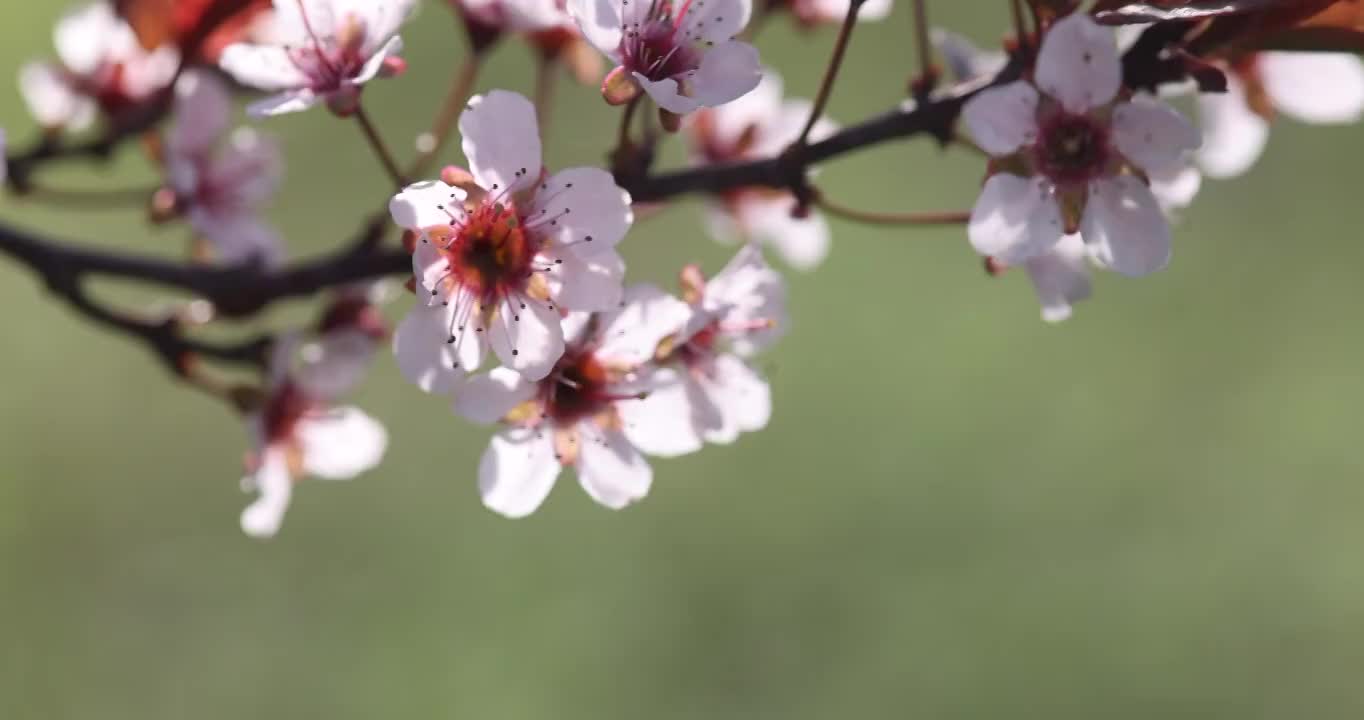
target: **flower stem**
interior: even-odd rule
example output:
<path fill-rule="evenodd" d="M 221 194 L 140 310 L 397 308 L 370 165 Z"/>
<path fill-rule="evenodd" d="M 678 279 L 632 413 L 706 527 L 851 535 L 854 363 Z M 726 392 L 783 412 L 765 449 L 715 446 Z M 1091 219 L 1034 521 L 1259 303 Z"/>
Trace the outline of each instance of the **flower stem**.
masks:
<path fill-rule="evenodd" d="M 358 101 L 353 114 L 371 147 L 394 183 L 400 189 L 407 184 L 402 172 L 362 105 Z"/>
<path fill-rule="evenodd" d="M 459 115 L 471 94 L 480 69 L 480 55 L 476 50 L 471 52 L 452 77 L 445 99 L 428 132 L 423 136 L 430 140 L 409 166 L 406 176 L 413 178 L 423 177 L 429 170 L 432 162 L 446 143 Z"/>
<path fill-rule="evenodd" d="M 933 71 L 933 65 L 926 6 L 928 0 L 914 0 L 914 17 L 913 21 L 917 46 L 920 72 L 922 78 L 928 78 Z"/>
<path fill-rule="evenodd" d="M 805 145 L 809 135 L 818 120 L 822 116 L 844 57 L 859 10 L 865 0 L 850 0 L 848 11 L 840 28 L 830 60 L 823 77 L 809 117 L 802 131 L 794 145 Z"/>
<path fill-rule="evenodd" d="M 889 213 L 866 211 L 850 208 L 831 201 L 819 193 L 815 193 L 815 204 L 830 215 L 844 219 L 866 224 L 881 225 L 912 225 L 919 226 L 960 225 L 969 221 L 970 211 L 947 211 L 916 213 Z"/>
<path fill-rule="evenodd" d="M 642 99 L 643 94 L 641 93 L 627 103 L 623 111 L 618 133 L 617 146 L 618 151 L 624 150 L 632 146 L 630 135 L 630 126 L 635 112 Z"/>
<path fill-rule="evenodd" d="M 551 123 L 552 106 L 555 94 L 557 74 L 557 64 L 552 56 L 542 56 L 538 61 L 536 70 L 534 90 L 534 105 L 543 142 Z"/>

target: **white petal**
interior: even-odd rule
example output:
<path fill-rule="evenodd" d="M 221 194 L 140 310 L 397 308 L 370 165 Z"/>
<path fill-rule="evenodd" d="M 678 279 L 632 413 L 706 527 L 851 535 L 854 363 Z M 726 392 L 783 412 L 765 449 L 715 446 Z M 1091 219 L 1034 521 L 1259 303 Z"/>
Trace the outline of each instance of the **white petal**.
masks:
<path fill-rule="evenodd" d="M 1039 96 L 1031 84 L 1024 81 L 1017 81 L 1005 85 L 985 90 L 968 101 L 963 109 L 964 122 L 978 145 L 993 156 L 1006 156 L 1018 151 L 1022 146 L 1033 143 L 1037 136 L 1037 124 L 1036 115 Z"/>
<path fill-rule="evenodd" d="M 757 49 L 753 46 L 740 41 L 731 41 L 718 44 L 706 51 L 691 81 L 691 96 L 702 106 L 715 107 L 736 99 L 753 90 L 761 82 L 762 70 Z"/>
<path fill-rule="evenodd" d="M 1198 163 L 1209 177 L 1226 178 L 1242 174 L 1252 166 L 1262 153 L 1268 138 L 1269 124 L 1251 109 L 1247 103 L 1244 84 L 1232 74 L 1228 74 L 1228 92 L 1221 94 L 1199 94 L 1198 103 L 1203 131 L 1203 143 L 1197 155 Z"/>
<path fill-rule="evenodd" d="M 392 36 L 384 44 L 375 51 L 356 74 L 350 78 L 350 82 L 355 85 L 362 85 L 377 76 L 387 58 L 398 55 L 403 49 L 402 37 Z"/>
<path fill-rule="evenodd" d="M 1008 59 L 1007 54 L 1000 52 L 985 52 L 964 36 L 951 32 L 935 28 L 931 34 L 931 41 L 943 58 L 951 74 L 956 81 L 962 82 L 995 75 L 1007 65 Z"/>
<path fill-rule="evenodd" d="M 692 417 L 692 410 L 682 376 L 671 367 L 655 369 L 637 384 L 647 395 L 642 399 L 621 400 L 616 406 L 623 424 L 623 431 L 633 445 L 647 454 L 665 457 L 674 457 L 694 452 L 702 447 L 702 441 Z"/>
<path fill-rule="evenodd" d="M 1273 102 L 1280 110 L 1304 122 L 1323 124 L 1356 123 L 1364 112 L 1364 62 L 1352 54 L 1304 52 L 1265 52 L 1258 55 L 1258 68 L 1266 91 Z"/>
<path fill-rule="evenodd" d="M 1126 175 L 1092 181 L 1081 225 L 1081 235 L 1100 263 L 1117 272 L 1130 276 L 1141 276 L 1163 269 L 1168 263 L 1171 250 L 1171 237 L 1168 222 L 1150 189 L 1138 178 Z"/>
<path fill-rule="evenodd" d="M 168 151 L 181 154 L 206 152 L 225 134 L 231 119 L 232 104 L 226 88 L 221 80 L 207 72 L 192 70 L 181 75 L 175 86 L 175 117 L 168 134 Z"/>
<path fill-rule="evenodd" d="M 467 196 L 464 190 L 450 186 L 438 180 L 418 182 L 408 186 L 392 198 L 389 203 L 389 211 L 395 223 L 403 228 L 415 230 L 438 226 L 450 226 L 453 220 L 451 212 L 460 212 L 459 205 Z"/>
<path fill-rule="evenodd" d="M 1071 113 L 1084 113 L 1113 99 L 1121 86 L 1122 71 L 1112 31 L 1097 24 L 1083 13 L 1076 12 L 1055 23 L 1044 37 L 1035 70 L 1035 82 L 1041 90 L 1057 100 Z"/>
<path fill-rule="evenodd" d="M 453 408 L 456 413 L 473 422 L 483 424 L 491 424 L 499 421 L 519 405 L 534 398 L 538 388 L 537 383 L 525 379 L 523 375 L 505 367 L 498 367 L 485 374 L 473 375 L 460 384 L 456 390 Z"/>
<path fill-rule="evenodd" d="M 794 198 L 781 195 L 752 194 L 736 198 L 735 207 L 740 225 L 751 236 L 775 248 L 785 261 L 796 269 L 804 271 L 814 270 L 827 257 L 830 246 L 830 231 L 827 222 L 821 213 L 812 211 L 804 218 L 793 217 L 792 212 L 796 203 Z"/>
<path fill-rule="evenodd" d="M 509 518 L 524 517 L 534 512 L 548 495 L 562 467 L 555 456 L 552 439 L 548 431 L 514 428 L 493 436 L 479 463 L 479 487 L 484 506 Z"/>
<path fill-rule="evenodd" d="M 378 346 L 374 338 L 365 332 L 353 329 L 336 329 L 327 332 L 315 341 L 302 346 L 299 353 L 301 362 L 294 372 L 294 380 L 307 393 L 316 398 L 335 399 L 348 392 L 360 382 L 369 369 Z"/>
<path fill-rule="evenodd" d="M 470 165 L 470 171 L 483 189 L 500 193 L 510 189 L 526 187 L 538 181 L 542 167 L 541 142 L 534 106 L 523 95 L 509 91 L 495 90 L 484 95 L 471 98 L 459 121 L 464 153 Z"/>
<path fill-rule="evenodd" d="M 211 244 L 218 260 L 225 265 L 238 265 L 250 262 L 260 263 L 267 267 L 277 267 L 282 264 L 285 258 L 282 239 L 274 229 L 254 214 L 244 213 L 218 214 L 191 209 L 188 217 L 193 228 Z"/>
<path fill-rule="evenodd" d="M 449 393 L 465 370 L 476 369 L 478 362 L 467 365 L 461 362 L 459 370 L 455 368 L 456 361 L 455 350 L 448 342 L 450 308 L 439 305 L 430 307 L 418 302 L 394 331 L 393 349 L 398 367 L 403 376 L 424 391 L 430 393 Z M 467 345 L 477 346 L 479 342 L 472 333 L 466 333 L 460 349 Z"/>
<path fill-rule="evenodd" d="M 1163 210 L 1168 214 L 1187 207 L 1192 203 L 1201 187 L 1202 176 L 1198 169 L 1189 164 L 1174 166 L 1168 169 L 1150 172 L 1148 176 L 1151 191 L 1156 197 Z"/>
<path fill-rule="evenodd" d="M 558 312 L 540 301 L 507 299 L 499 307 L 491 326 L 486 329 L 487 339 L 493 351 L 504 364 L 531 380 L 538 380 L 547 376 L 564 352 L 564 345 Z"/>
<path fill-rule="evenodd" d="M 328 409 L 316 415 L 307 416 L 298 423 L 296 432 L 303 454 L 302 461 L 304 472 L 325 479 L 350 479 L 375 467 L 383 457 L 388 441 L 387 433 L 381 424 L 357 408 L 348 405 Z"/>
<path fill-rule="evenodd" d="M 581 423 L 579 434 L 580 443 L 577 470 L 579 482 L 593 500 L 608 508 L 619 510 L 645 497 L 652 484 L 652 470 L 648 463 L 620 432 L 600 429 L 587 423 Z"/>
<path fill-rule="evenodd" d="M 347 13 L 352 13 L 363 24 L 365 32 L 365 44 L 362 51 L 367 54 L 376 54 L 382 52 L 380 48 L 395 35 L 403 23 L 411 17 L 417 7 L 417 0 L 335 0 L 338 10 L 337 17 L 346 17 Z"/>
<path fill-rule="evenodd" d="M 633 77 L 654 102 L 661 108 L 678 115 L 684 115 L 698 109 L 703 106 L 697 99 L 688 94 L 684 94 L 678 79 L 669 77 L 658 81 L 652 81 L 640 73 L 634 72 Z M 687 80 L 689 76 L 678 76 L 683 80 Z"/>
<path fill-rule="evenodd" d="M 30 113 L 38 124 L 46 128 L 66 128 L 74 132 L 83 131 L 94 121 L 96 110 L 93 100 L 79 94 L 69 84 L 59 68 L 48 64 L 35 62 L 23 64 L 18 75 L 21 93 Z"/>
<path fill-rule="evenodd" d="M 599 168 L 579 167 L 560 171 L 544 181 L 536 193 L 526 225 L 538 235 L 552 238 L 553 245 L 561 247 L 570 246 L 585 259 L 593 252 L 612 248 L 625 236 L 633 221 L 629 195 L 617 185 L 611 174 Z"/>
<path fill-rule="evenodd" d="M 769 323 L 771 328 L 728 334 L 733 350 L 741 355 L 747 356 L 767 347 L 786 332 L 788 325 L 785 284 L 781 275 L 768 265 L 757 247 L 750 245 L 741 249 L 729 263 L 706 283 L 702 305 L 706 315 L 718 318 L 723 325 L 742 326 Z"/>
<path fill-rule="evenodd" d="M 741 32 L 748 23 L 752 12 L 752 0 L 705 0 L 684 5 L 686 12 L 678 21 L 679 29 L 685 38 L 693 43 L 718 45 L 730 40 Z"/>
<path fill-rule="evenodd" d="M 586 40 L 609 58 L 617 58 L 622 36 L 621 0 L 567 0 L 567 11 L 577 24 Z"/>
<path fill-rule="evenodd" d="M 708 442 L 726 444 L 734 441 L 739 433 L 760 430 L 766 426 L 771 417 L 771 396 L 769 384 L 744 361 L 732 354 L 720 354 L 704 371 L 696 376 L 696 382 L 719 422 L 709 427 L 702 427 L 703 438 Z"/>
<path fill-rule="evenodd" d="M 179 54 L 173 45 L 164 45 L 149 53 L 143 53 L 129 32 L 129 41 L 134 48 L 134 55 L 126 60 L 123 65 L 123 73 L 119 79 L 123 89 L 133 98 L 144 98 L 168 86 L 175 76 L 179 65 Z"/>
<path fill-rule="evenodd" d="M 243 481 L 243 485 L 255 490 L 259 496 L 241 513 L 240 522 L 243 532 L 249 536 L 263 539 L 273 537 L 278 531 L 291 500 L 293 480 L 289 472 L 287 456 L 282 449 L 267 449 L 260 458 L 260 465 L 252 476 Z"/>
<path fill-rule="evenodd" d="M 607 311 L 618 307 L 623 295 L 624 261 L 614 249 L 594 254 L 586 259 L 580 259 L 575 253 L 567 252 L 546 266 L 548 271 L 545 275 L 549 283 L 551 294 L 558 306 L 568 310 Z"/>
<path fill-rule="evenodd" d="M 102 1 L 90 3 L 66 12 L 58 21 L 54 29 L 54 43 L 59 57 L 66 68 L 78 75 L 88 75 L 94 73 L 105 60 L 122 22 L 114 13 L 111 3 Z"/>
<path fill-rule="evenodd" d="M 267 45 L 250 45 L 242 43 L 235 43 L 225 47 L 219 57 L 219 67 L 243 84 L 267 91 L 275 91 L 306 87 L 309 83 L 308 77 L 292 62 L 288 53 L 283 47 Z"/>
<path fill-rule="evenodd" d="M 968 229 L 968 234 L 972 245 L 979 254 L 995 257 L 1008 264 L 1016 264 L 1049 249 L 1059 240 L 1063 233 L 1063 224 L 1059 206 L 1044 181 L 1039 178 L 1025 178 L 1000 172 L 987 180 L 973 209 Z"/>
<path fill-rule="evenodd" d="M 1168 170 L 1183 164 L 1188 154 L 1201 144 L 1200 133 L 1182 114 L 1164 102 L 1142 95 L 1129 102 L 1119 104 L 1114 110 L 1112 128 L 1114 142 L 1125 157 L 1143 170 L 1152 171 Z"/>
<path fill-rule="evenodd" d="M 682 330 L 691 318 L 692 310 L 687 304 L 651 285 L 641 284 L 626 289 L 622 307 L 599 318 L 601 343 L 597 354 L 611 361 L 632 366 L 652 360 L 660 342 L 665 338 Z"/>
<path fill-rule="evenodd" d="M 771 123 L 782 107 L 782 79 L 776 71 L 770 68 L 763 68 L 761 81 L 754 90 L 729 103 L 713 109 L 708 113 L 709 123 L 705 128 L 709 137 L 701 138 L 699 133 L 693 133 L 694 137 L 723 146 L 731 146 L 739 142 L 746 132 Z"/>
<path fill-rule="evenodd" d="M 1025 262 L 1024 266 L 1030 278 L 1042 307 L 1042 318 L 1048 322 L 1060 322 L 1072 314 L 1072 304 L 1088 298 L 1091 293 L 1090 273 L 1087 262 L 1088 252 L 1084 242 L 1079 235 L 1069 235 L 1062 238 L 1052 249 Z"/>
<path fill-rule="evenodd" d="M 257 118 L 269 117 L 305 111 L 317 105 L 323 99 L 308 89 L 303 89 L 278 94 L 250 103 L 247 107 L 247 113 L 250 117 Z"/>

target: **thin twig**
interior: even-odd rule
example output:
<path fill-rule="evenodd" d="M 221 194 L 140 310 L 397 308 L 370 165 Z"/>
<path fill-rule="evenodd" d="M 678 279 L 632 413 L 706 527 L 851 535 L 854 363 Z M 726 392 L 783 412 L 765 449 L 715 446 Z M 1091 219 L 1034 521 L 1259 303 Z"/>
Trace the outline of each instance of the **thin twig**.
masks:
<path fill-rule="evenodd" d="M 924 226 L 957 225 L 966 223 L 972 214 L 968 211 L 950 211 L 906 213 L 902 212 L 879 212 L 854 209 L 831 201 L 821 193 L 815 193 L 815 204 L 830 215 L 844 219 L 866 224 L 904 226 Z"/>
<path fill-rule="evenodd" d="M 31 184 L 26 192 L 29 199 L 52 204 L 62 204 L 64 208 L 77 209 L 102 210 L 145 206 L 158 188 L 154 187 L 138 188 L 117 188 L 113 189 L 57 188 Z"/>
<path fill-rule="evenodd" d="M 858 13 L 865 0 L 851 0 L 847 12 L 836 39 L 834 48 L 806 124 L 794 145 L 804 145 L 810 133 L 823 113 L 829 99 L 855 25 Z"/>
<path fill-rule="evenodd" d="M 404 175 L 389 149 L 382 139 L 361 103 L 357 102 L 353 114 L 368 143 L 396 186 L 399 190 L 407 185 Z"/>
<path fill-rule="evenodd" d="M 445 98 L 429 130 L 425 136 L 430 142 L 428 147 L 418 154 L 409 165 L 406 178 L 423 178 L 431 169 L 432 162 L 436 159 L 448 140 L 460 115 L 473 91 L 480 68 L 480 54 L 472 49 L 469 54 L 452 76 Z"/>
<path fill-rule="evenodd" d="M 558 73 L 558 65 L 553 56 L 542 55 L 537 62 L 534 90 L 534 104 L 536 111 L 537 120 L 543 142 L 547 135 L 547 130 L 551 127 L 552 112 Z"/>

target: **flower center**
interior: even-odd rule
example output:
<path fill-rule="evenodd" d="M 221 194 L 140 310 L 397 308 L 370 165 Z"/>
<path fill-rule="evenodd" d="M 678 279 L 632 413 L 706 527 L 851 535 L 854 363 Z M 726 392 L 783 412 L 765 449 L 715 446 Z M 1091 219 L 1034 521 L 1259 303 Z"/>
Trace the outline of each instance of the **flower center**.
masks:
<path fill-rule="evenodd" d="M 1059 113 L 1050 119 L 1043 121 L 1034 153 L 1034 158 L 1041 172 L 1060 184 L 1083 183 L 1103 173 L 1110 159 L 1109 130 L 1089 116 Z"/>
<path fill-rule="evenodd" d="M 680 35 L 669 4 L 660 2 L 650 9 L 650 17 L 640 24 L 625 28 L 621 43 L 620 51 L 623 67 L 632 72 L 637 72 L 654 82 L 680 75 L 698 69 L 700 62 L 700 53 L 686 42 L 685 34 Z"/>
<path fill-rule="evenodd" d="M 475 295 L 490 298 L 510 288 L 522 286 L 532 274 L 532 261 L 536 253 L 533 240 L 525 230 L 514 207 L 490 201 L 480 206 L 460 222 L 451 241 L 442 250 L 450 267 L 450 277 Z"/>
<path fill-rule="evenodd" d="M 543 403 L 545 415 L 559 425 L 567 425 L 600 412 L 616 399 L 608 390 L 608 372 L 591 352 L 569 351 L 560 360 L 549 376 L 542 383 Z"/>
<path fill-rule="evenodd" d="M 313 401 L 295 385 L 291 382 L 286 382 L 271 394 L 262 410 L 262 420 L 263 430 L 268 442 L 279 442 L 291 437 L 297 424 L 313 407 Z"/>

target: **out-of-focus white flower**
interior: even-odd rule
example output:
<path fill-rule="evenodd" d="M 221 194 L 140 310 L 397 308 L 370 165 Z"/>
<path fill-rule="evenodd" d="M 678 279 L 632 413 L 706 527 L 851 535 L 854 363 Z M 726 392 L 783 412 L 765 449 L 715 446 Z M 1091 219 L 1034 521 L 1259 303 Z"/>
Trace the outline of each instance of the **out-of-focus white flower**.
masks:
<path fill-rule="evenodd" d="M 536 382 L 504 367 L 468 378 L 456 393 L 455 411 L 478 423 L 504 422 L 510 427 L 495 435 L 479 464 L 479 486 L 485 506 L 508 517 L 526 517 L 541 505 L 564 466 L 575 467 L 580 484 L 598 504 L 617 510 L 643 498 L 651 487 L 653 472 L 643 454 L 671 457 L 698 450 L 703 442 L 690 419 L 683 378 L 672 368 L 656 368 L 649 364 L 663 338 L 687 321 L 690 311 L 686 304 L 652 287 L 638 286 L 628 290 L 622 307 L 604 314 L 570 313 L 562 322 L 568 348 L 548 375 Z"/>
<path fill-rule="evenodd" d="M 1170 256 L 1170 230 L 1162 208 L 1141 173 L 1158 173 L 1180 165 L 1200 141 L 1198 132 L 1178 112 L 1156 99 L 1140 95 L 1126 102 L 1119 99 L 1122 71 L 1112 33 L 1081 13 L 1059 20 L 1044 37 L 1033 78 L 985 90 L 967 103 L 962 114 L 977 143 L 995 158 L 996 171 L 988 178 L 971 216 L 968 233 L 975 250 L 1013 266 L 1050 250 L 1064 235 L 1078 232 L 1094 257 L 1104 266 L 1130 276 L 1144 275 L 1163 268 Z"/>
<path fill-rule="evenodd" d="M 176 206 L 182 210 L 196 233 L 211 243 L 219 260 L 228 263 L 259 261 L 273 266 L 283 259 L 283 245 L 276 232 L 259 215 L 278 188 L 282 171 L 279 149 L 273 140 L 251 128 L 238 128 L 222 142 L 230 124 L 232 109 L 229 93 L 218 78 L 202 71 L 188 71 L 176 82 L 175 116 L 166 136 L 164 163 L 169 185 L 176 195 Z"/>
<path fill-rule="evenodd" d="M 116 15 L 109 2 L 99 1 L 65 13 L 55 26 L 54 39 L 59 63 L 28 62 L 19 71 L 19 87 L 31 114 L 45 128 L 79 131 L 89 128 L 99 112 L 116 115 L 140 103 L 168 85 L 174 76 L 179 62 L 179 53 L 173 46 L 165 45 L 151 52 L 143 51 L 129 25 Z"/>
<path fill-rule="evenodd" d="M 851 4 L 849 0 L 779 0 L 772 5 L 787 7 L 801 26 L 808 27 L 825 24 L 841 24 L 847 15 Z M 875 21 L 883 19 L 889 15 L 892 7 L 892 0 L 866 0 L 859 9 L 857 17 L 858 21 Z"/>
<path fill-rule="evenodd" d="M 463 148 L 472 172 L 444 173 L 449 182 L 436 181 L 413 184 L 394 197 L 389 207 L 396 224 L 421 234 L 413 255 L 417 286 L 417 304 L 395 333 L 394 348 L 399 366 L 407 378 L 428 392 L 448 391 L 462 372 L 477 369 L 489 347 L 505 365 L 535 380 L 547 376 L 565 349 L 559 321 L 561 310 L 597 311 L 612 308 L 620 301 L 624 264 L 615 248 L 633 222 L 629 196 L 606 170 L 577 167 L 549 175 L 542 167 L 540 138 L 533 106 L 524 96 L 504 90 L 473 98 L 460 120 Z"/>
<path fill-rule="evenodd" d="M 935 27 L 930 34 L 931 42 L 943 58 L 951 77 L 957 81 L 962 82 L 995 75 L 1008 64 L 1008 55 L 1001 51 L 988 51 L 981 48 L 965 36 Z"/>
<path fill-rule="evenodd" d="M 1277 111 L 1304 122 L 1314 124 L 1345 124 L 1357 122 L 1364 113 L 1364 63 L 1351 53 L 1275 52 L 1249 53 L 1227 68 L 1228 89 L 1226 93 L 1199 94 L 1198 102 L 1205 141 L 1197 156 L 1198 163 L 1209 176 L 1223 178 L 1242 174 L 1261 156 L 1268 139 L 1270 122 Z"/>
<path fill-rule="evenodd" d="M 271 44 L 234 43 L 224 48 L 219 59 L 220 67 L 244 84 L 279 94 L 252 104 L 247 111 L 256 117 L 303 111 L 324 100 L 333 111 L 343 115 L 353 111 L 363 85 L 381 73 L 387 63 L 396 63 L 403 44 L 396 32 L 416 8 L 416 0 L 275 0 L 274 30 L 269 34 L 277 41 Z"/>
<path fill-rule="evenodd" d="M 603 82 L 603 95 L 612 105 L 631 101 L 643 89 L 663 110 L 680 116 L 702 107 L 715 107 L 739 98 L 758 85 L 762 73 L 756 47 L 733 39 L 748 23 L 752 9 L 752 0 L 685 0 L 679 5 L 667 0 L 569 0 L 568 9 L 588 41 L 617 65 Z"/>
<path fill-rule="evenodd" d="M 771 413 L 771 391 L 766 379 L 744 359 L 771 344 L 787 329 L 785 285 L 779 273 L 766 264 L 757 245 L 745 245 L 723 270 L 707 281 L 697 266 L 688 266 L 682 273 L 684 296 L 692 315 L 664 340 L 656 352 L 659 365 L 677 368 L 683 382 L 682 393 L 696 431 L 708 442 L 727 444 L 736 440 L 739 434 L 765 428 Z"/>
<path fill-rule="evenodd" d="M 469 18 L 491 30 L 519 33 L 533 33 L 573 24 L 561 0 L 453 0 L 453 4 Z"/>
<path fill-rule="evenodd" d="M 781 77 L 772 69 L 764 69 L 762 81 L 752 92 L 721 107 L 699 111 L 691 117 L 688 127 L 692 162 L 697 165 L 731 163 L 777 156 L 799 137 L 812 109 L 812 103 L 804 99 L 783 99 Z M 821 263 L 828 254 L 830 241 L 829 227 L 821 213 L 811 208 L 803 217 L 792 216 L 797 203 L 789 192 L 759 188 L 745 188 L 721 194 L 708 208 L 708 227 L 715 238 L 724 241 L 748 237 L 772 245 L 787 262 L 798 269 L 809 270 Z M 838 127 L 828 119 L 820 119 L 812 130 L 810 140 L 818 141 L 833 133 Z"/>
<path fill-rule="evenodd" d="M 368 371 L 379 348 L 386 344 L 390 336 L 388 324 L 379 307 L 388 295 L 387 287 L 382 281 L 345 286 L 335 292 L 324 307 L 321 317 L 315 329 L 317 337 L 299 348 L 299 360 L 302 371 L 297 374 L 297 380 L 311 395 L 338 398 L 359 382 Z"/>
<path fill-rule="evenodd" d="M 242 512 L 240 520 L 243 531 L 252 537 L 269 538 L 278 532 L 291 499 L 294 483 L 307 476 L 333 480 L 350 479 L 376 466 L 382 458 L 387 445 L 387 434 L 382 425 L 355 407 L 334 405 L 335 396 L 314 394 L 307 378 L 316 368 L 311 364 L 296 365 L 297 338 L 287 336 L 279 339 L 272 357 L 269 382 L 263 404 L 246 419 L 253 450 L 248 459 L 248 475 L 241 481 L 245 490 L 257 493 L 257 498 Z"/>

